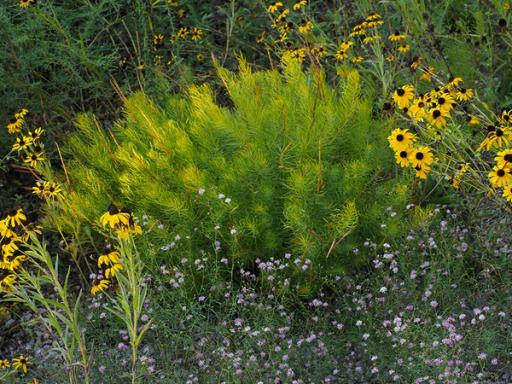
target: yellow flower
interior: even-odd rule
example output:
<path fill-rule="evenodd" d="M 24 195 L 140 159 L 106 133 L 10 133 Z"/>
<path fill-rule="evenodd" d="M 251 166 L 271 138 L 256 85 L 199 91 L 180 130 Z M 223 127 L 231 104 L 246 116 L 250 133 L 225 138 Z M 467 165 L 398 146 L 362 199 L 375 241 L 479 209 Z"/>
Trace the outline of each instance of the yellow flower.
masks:
<path fill-rule="evenodd" d="M 199 52 L 196 56 L 196 60 L 200 62 L 203 62 L 205 59 L 204 54 L 200 53 Z"/>
<path fill-rule="evenodd" d="M 396 102 L 400 109 L 402 109 L 406 107 L 408 107 L 409 103 L 414 97 L 414 92 L 415 88 L 411 85 L 404 85 L 396 90 L 393 95 L 393 100 Z"/>
<path fill-rule="evenodd" d="M 416 121 L 423 121 L 427 114 L 426 105 L 422 98 L 419 98 L 414 100 L 408 110 L 408 113 L 411 118 Z"/>
<path fill-rule="evenodd" d="M 407 35 L 405 34 L 401 34 L 400 32 L 396 31 L 394 33 L 388 36 L 388 39 L 391 41 L 401 41 L 406 39 Z"/>
<path fill-rule="evenodd" d="M 189 33 L 188 28 L 184 27 L 181 27 L 177 32 L 177 37 L 183 39 L 185 39 L 188 35 Z"/>
<path fill-rule="evenodd" d="M 510 145 L 512 138 L 512 132 L 511 128 L 497 128 L 493 126 L 488 127 L 489 132 L 484 140 L 483 140 L 478 149 L 479 151 L 483 149 L 488 150 L 492 148 L 501 148 Z"/>
<path fill-rule="evenodd" d="M 14 114 L 14 116 L 15 118 L 24 119 L 27 114 L 28 114 L 29 110 L 25 108 L 23 108 Z M 31 0 L 31 2 L 35 3 L 35 0 Z"/>
<path fill-rule="evenodd" d="M 178 11 L 178 17 L 180 18 L 184 18 L 186 16 L 186 12 L 185 9 L 181 8 Z"/>
<path fill-rule="evenodd" d="M 98 283 L 94 284 L 92 288 L 91 289 L 91 294 L 94 295 L 98 294 L 98 293 L 106 291 L 108 289 L 110 282 L 111 281 L 107 279 L 103 279 Z"/>
<path fill-rule="evenodd" d="M 476 125 L 480 124 L 480 121 L 478 117 L 471 115 L 467 117 L 467 120 L 468 124 L 472 125 Z"/>
<path fill-rule="evenodd" d="M 194 41 L 198 41 L 202 39 L 203 32 L 201 29 L 194 27 L 191 32 L 191 39 Z"/>
<path fill-rule="evenodd" d="M 495 166 L 492 171 L 490 171 L 488 175 L 491 183 L 492 185 L 493 186 L 497 188 L 506 186 L 512 184 L 512 175 L 508 169 L 502 168 Z"/>
<path fill-rule="evenodd" d="M 427 116 L 430 123 L 435 126 L 438 127 L 442 126 L 446 124 L 446 118 L 449 117 L 449 113 L 447 110 L 443 109 L 436 108 L 430 110 Z"/>
<path fill-rule="evenodd" d="M 319 57 L 317 58 L 323 57 L 327 54 L 327 50 L 322 46 L 318 47 L 316 47 L 312 48 L 311 52 L 314 56 Z"/>
<path fill-rule="evenodd" d="M 35 0 L 20 0 L 19 6 L 22 8 L 26 8 L 35 3 Z"/>
<path fill-rule="evenodd" d="M 416 177 L 420 178 L 421 179 L 427 179 L 428 174 L 431 170 L 431 168 L 427 166 L 417 166 L 415 167 L 414 167 L 416 171 Z"/>
<path fill-rule="evenodd" d="M 44 130 L 40 127 L 34 130 L 35 131 L 31 131 L 28 133 L 28 137 L 29 135 L 33 141 L 38 141 L 44 132 Z"/>
<path fill-rule="evenodd" d="M 97 262 L 98 268 L 102 268 L 103 265 L 109 266 L 114 264 L 118 264 L 121 263 L 121 256 L 119 252 L 117 251 L 112 251 L 106 254 L 100 255 Z"/>
<path fill-rule="evenodd" d="M 23 149 L 27 149 L 32 143 L 33 139 L 29 136 L 26 136 L 22 138 L 18 137 L 16 139 L 16 143 L 13 144 L 12 149 L 14 151 L 19 151 Z"/>
<path fill-rule="evenodd" d="M 472 89 L 461 88 L 456 92 L 455 96 L 458 101 L 462 102 L 470 100 L 473 96 L 474 94 Z"/>
<path fill-rule="evenodd" d="M 512 185 L 508 184 L 510 185 L 506 185 L 503 189 L 503 196 L 508 202 L 512 202 Z"/>
<path fill-rule="evenodd" d="M 115 264 L 114 263 L 111 267 L 106 269 L 105 272 L 105 277 L 108 279 L 114 277 L 115 277 L 116 274 L 123 269 L 123 265 L 119 263 Z"/>
<path fill-rule="evenodd" d="M 351 60 L 353 63 L 357 63 L 358 64 L 363 62 L 364 60 L 365 59 L 361 56 L 355 56 L 351 58 Z"/>
<path fill-rule="evenodd" d="M 455 105 L 455 101 L 452 96 L 448 95 L 450 94 L 444 94 L 446 95 L 439 96 L 436 101 L 434 106 L 432 103 L 432 107 L 435 108 L 449 112 L 453 109 Z"/>
<path fill-rule="evenodd" d="M 408 158 L 409 156 L 409 150 L 404 149 L 404 150 L 399 151 L 395 152 L 395 159 L 397 163 L 398 164 L 402 167 L 406 167 L 410 165 L 410 162 Z"/>
<path fill-rule="evenodd" d="M 26 374 L 28 370 L 28 365 L 31 365 L 30 360 L 29 358 L 22 355 L 18 357 L 13 359 L 12 362 L 13 367 L 17 370 L 19 370 Z"/>
<path fill-rule="evenodd" d="M 11 273 L 11 274 L 6 275 L 0 282 L 0 292 L 11 292 L 12 290 L 12 286 L 16 283 L 17 277 L 16 275 Z"/>
<path fill-rule="evenodd" d="M 373 42 L 381 38 L 380 37 L 379 35 L 374 35 L 372 36 L 366 36 L 363 40 L 363 44 L 368 44 Z"/>
<path fill-rule="evenodd" d="M 497 157 L 495 157 L 495 161 L 496 161 L 498 167 L 503 168 L 511 169 L 512 167 L 512 149 L 505 149 L 505 150 L 498 152 Z"/>
<path fill-rule="evenodd" d="M 307 0 L 298 0 L 293 6 L 293 10 L 297 10 L 301 9 L 301 8 L 306 6 L 308 2 Z"/>
<path fill-rule="evenodd" d="M 390 148 L 392 148 L 395 152 L 399 152 L 403 150 L 407 150 L 412 147 L 416 140 L 416 136 L 407 129 L 403 129 L 397 128 L 391 132 L 391 135 L 387 139 L 389 143 Z"/>
<path fill-rule="evenodd" d="M 283 7 L 283 3 L 281 2 L 273 2 L 268 6 L 267 11 L 267 12 L 272 13 L 276 12 L 279 8 Z"/>
<path fill-rule="evenodd" d="M 7 129 L 9 134 L 13 134 L 19 132 L 24 123 L 24 119 L 23 118 L 19 118 L 13 117 L 9 122 L 7 126 Z"/>
<path fill-rule="evenodd" d="M 41 151 L 36 151 L 31 153 L 30 153 L 25 157 L 24 162 L 25 163 L 29 165 L 30 167 L 35 168 L 37 167 L 39 163 L 45 160 L 44 153 Z"/>
<path fill-rule="evenodd" d="M 0 359 L 0 369 L 6 369 L 10 367 L 10 362 L 6 359 Z"/>
<path fill-rule="evenodd" d="M 26 222 L 26 217 L 24 213 L 22 208 L 20 208 L 15 211 L 14 210 L 10 212 L 4 220 L 3 220 L 7 226 L 8 227 L 14 228 L 18 225 L 22 225 L 25 220 Z"/>
<path fill-rule="evenodd" d="M 346 50 L 340 49 L 336 52 L 335 57 L 335 59 L 338 61 L 344 60 L 344 59 L 348 58 L 348 52 Z"/>
<path fill-rule="evenodd" d="M 462 81 L 462 78 L 460 77 L 455 77 L 451 79 L 447 85 L 448 89 L 451 90 L 455 89 Z"/>
<path fill-rule="evenodd" d="M 304 20 L 301 20 L 298 26 L 298 31 L 301 33 L 305 33 L 309 32 L 312 28 L 313 27 L 313 23 L 311 21 L 303 19 Z"/>
<path fill-rule="evenodd" d="M 413 167 L 419 167 L 423 168 L 428 167 L 434 162 L 434 157 L 431 151 L 431 148 L 427 146 L 423 146 L 412 150 L 409 156 L 409 160 Z"/>
<path fill-rule="evenodd" d="M 156 46 L 161 46 L 164 40 L 164 35 L 160 33 L 153 35 L 153 44 Z"/>
<path fill-rule="evenodd" d="M 408 52 L 410 49 L 410 45 L 408 44 L 403 44 L 399 46 L 398 49 L 399 52 L 404 53 Z"/>
<path fill-rule="evenodd" d="M 114 204 L 110 204 L 108 211 L 101 216 L 100 221 L 103 227 L 110 226 L 113 230 L 122 225 L 128 226 L 130 223 L 130 214 L 125 212 L 120 212 L 118 208 Z"/>

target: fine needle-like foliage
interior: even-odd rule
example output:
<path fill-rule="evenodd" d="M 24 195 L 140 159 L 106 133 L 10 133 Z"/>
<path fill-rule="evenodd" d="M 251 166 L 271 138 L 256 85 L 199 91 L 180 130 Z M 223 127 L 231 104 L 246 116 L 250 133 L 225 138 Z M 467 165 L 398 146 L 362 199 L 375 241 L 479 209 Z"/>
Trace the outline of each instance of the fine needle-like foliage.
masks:
<path fill-rule="evenodd" d="M 256 258 L 281 257 L 286 251 L 310 259 L 329 273 L 341 273 L 362 260 L 356 249 L 358 242 L 374 235 L 382 240 L 403 233 L 402 214 L 409 192 L 406 181 L 396 175 L 393 160 L 386 148 L 387 122 L 372 117 L 371 101 L 362 94 L 358 72 L 346 71 L 336 87 L 328 85 L 321 70 L 313 67 L 305 74 L 298 63 L 284 62 L 283 73 L 272 71 L 253 72 L 242 59 L 239 75 L 218 68 L 218 75 L 229 96 L 228 106 L 219 105 L 211 88 L 207 84 L 190 88 L 188 98 L 171 96 L 164 108 L 159 108 L 141 93 L 126 100 L 125 119 L 116 123 L 112 130 L 105 130 L 93 116 L 81 115 L 77 121 L 78 132 L 69 138 L 65 152 L 67 157 L 66 174 L 70 181 L 67 196 L 48 213 L 48 220 L 61 228 L 77 228 L 76 223 L 91 223 L 111 202 L 128 208 L 139 216 L 146 214 L 167 225 L 182 236 L 186 244 L 180 251 L 180 258 L 186 256 L 194 260 L 199 252 L 211 251 L 215 239 L 220 243 L 221 253 L 229 259 L 250 267 Z"/>

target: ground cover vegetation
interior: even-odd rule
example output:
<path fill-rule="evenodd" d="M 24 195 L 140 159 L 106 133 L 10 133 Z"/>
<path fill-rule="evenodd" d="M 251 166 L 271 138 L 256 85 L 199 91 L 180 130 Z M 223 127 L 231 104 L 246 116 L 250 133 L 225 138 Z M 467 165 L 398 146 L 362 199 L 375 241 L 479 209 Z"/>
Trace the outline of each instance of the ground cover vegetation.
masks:
<path fill-rule="evenodd" d="M 96 1 L 9 0 L 0 5 L 2 27 L 0 115 L 5 127 L 1 130 L 0 311 L 0 382 L 15 383 L 505 383 L 512 382 L 511 208 L 512 198 L 511 3 L 507 1 L 262 1 L 106 0 Z"/>

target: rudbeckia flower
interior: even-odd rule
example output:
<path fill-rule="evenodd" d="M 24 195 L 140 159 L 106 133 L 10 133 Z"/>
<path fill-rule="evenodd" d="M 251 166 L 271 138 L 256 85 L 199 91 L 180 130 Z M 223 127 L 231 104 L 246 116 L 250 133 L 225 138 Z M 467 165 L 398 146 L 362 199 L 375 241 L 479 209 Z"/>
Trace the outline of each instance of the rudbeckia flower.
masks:
<path fill-rule="evenodd" d="M 481 149 L 489 150 L 492 148 L 501 148 L 510 145 L 512 138 L 512 133 L 511 128 L 501 128 L 489 127 L 489 132 L 486 137 L 480 145 L 478 151 L 483 150 Z"/>
<path fill-rule="evenodd" d="M 118 264 L 121 263 L 121 256 L 119 252 L 117 251 L 112 251 L 110 252 L 99 256 L 97 263 L 98 267 L 98 268 L 102 268 L 103 265 L 109 266 L 114 264 Z"/>
<path fill-rule="evenodd" d="M 387 139 L 391 148 L 396 152 L 397 152 L 411 148 L 416 140 L 416 136 L 407 129 L 403 129 L 397 128 L 391 132 L 391 134 Z"/>
<path fill-rule="evenodd" d="M 24 123 L 24 119 L 23 118 L 19 118 L 13 117 L 9 122 L 7 126 L 7 129 L 9 134 L 13 134 L 19 132 Z"/>
<path fill-rule="evenodd" d="M 30 360 L 29 358 L 22 355 L 12 360 L 12 364 L 15 369 L 21 371 L 25 374 L 27 373 L 28 369 L 28 365 L 31 365 Z"/>
<path fill-rule="evenodd" d="M 449 113 L 446 109 L 442 109 L 436 108 L 431 110 L 430 110 L 427 116 L 430 123 L 435 126 L 438 127 L 442 126 L 446 124 L 446 118 L 449 117 Z"/>
<path fill-rule="evenodd" d="M 18 225 L 22 225 L 25 220 L 26 222 L 26 217 L 24 213 L 23 212 L 22 208 L 20 208 L 15 211 L 11 211 L 3 221 L 4 221 L 7 227 L 15 228 Z"/>
<path fill-rule="evenodd" d="M 267 12 L 272 13 L 276 12 L 279 8 L 283 7 L 283 3 L 281 2 L 273 2 L 268 6 L 267 11 Z"/>
<path fill-rule="evenodd" d="M 21 138 L 19 137 L 16 138 L 16 143 L 13 144 L 12 149 L 14 151 L 19 151 L 23 149 L 27 149 L 32 143 L 33 139 L 29 136 L 26 136 Z"/>
<path fill-rule="evenodd" d="M 410 85 L 404 85 L 396 90 L 393 95 L 393 99 L 397 104 L 400 109 L 402 109 L 406 107 L 408 107 L 409 103 L 414 97 L 414 87 Z"/>
<path fill-rule="evenodd" d="M 298 31 L 301 33 L 305 33 L 309 32 L 312 28 L 313 27 L 313 23 L 312 22 L 308 20 L 302 19 L 299 24 L 298 27 Z"/>
<path fill-rule="evenodd" d="M 443 110 L 449 112 L 453 109 L 456 103 L 452 96 L 448 95 L 450 94 L 444 94 L 446 95 L 439 96 L 436 101 L 437 108 L 441 110 Z"/>
<path fill-rule="evenodd" d="M 9 361 L 5 359 L 0 359 L 0 369 L 6 369 L 10 367 L 11 365 Z"/>
<path fill-rule="evenodd" d="M 503 110 L 501 115 L 499 118 L 500 123 L 505 125 L 509 125 L 512 119 L 512 110 Z"/>
<path fill-rule="evenodd" d="M 405 53 L 409 51 L 410 49 L 410 45 L 408 44 L 403 44 L 399 46 L 397 50 L 402 53 Z"/>
<path fill-rule="evenodd" d="M 397 163 L 398 164 L 402 167 L 406 167 L 410 165 L 410 162 L 408 158 L 409 156 L 409 151 L 404 149 L 404 150 L 399 151 L 395 152 L 395 159 Z"/>
<path fill-rule="evenodd" d="M 416 173 L 416 177 L 420 178 L 421 179 L 427 179 L 428 173 L 430 172 L 431 168 L 427 166 L 415 166 Z"/>
<path fill-rule="evenodd" d="M 307 5 L 308 0 L 298 0 L 293 6 L 293 10 L 298 10 Z"/>
<path fill-rule="evenodd" d="M 103 227 L 109 226 L 113 229 L 115 229 L 121 225 L 129 225 L 130 216 L 129 213 L 124 212 L 120 212 L 118 208 L 114 204 L 110 204 L 108 211 L 101 216 L 100 221 Z"/>
<path fill-rule="evenodd" d="M 434 157 L 431 151 L 431 148 L 427 146 L 423 146 L 412 150 L 409 156 L 409 160 L 413 167 L 423 167 L 421 168 L 429 167 L 434 161 Z"/>
<path fill-rule="evenodd" d="M 398 31 L 395 31 L 394 33 L 388 36 L 388 39 L 391 41 L 398 41 L 405 40 L 407 36 L 406 34 L 402 34 Z"/>
<path fill-rule="evenodd" d="M 508 202 L 512 202 L 512 185 L 508 185 L 503 188 L 503 196 Z"/>
<path fill-rule="evenodd" d="M 106 291 L 108 289 L 110 282 L 111 281 L 107 279 L 103 279 L 98 283 L 94 284 L 92 288 L 91 289 L 91 294 L 94 295 L 98 294 L 98 293 Z"/>
<path fill-rule="evenodd" d="M 164 35 L 160 33 L 153 35 L 153 44 L 156 46 L 161 46 L 164 40 Z"/>
<path fill-rule="evenodd" d="M 113 264 L 109 269 L 108 267 L 105 271 L 105 277 L 108 279 L 114 277 L 115 277 L 116 274 L 123 269 L 123 265 L 119 263 L 115 263 L 117 264 Z"/>
<path fill-rule="evenodd" d="M 512 175 L 508 169 L 502 168 L 495 166 L 492 171 L 490 171 L 488 175 L 491 183 L 493 186 L 497 188 L 506 186 L 512 184 Z"/>
<path fill-rule="evenodd" d="M 408 113 L 411 118 L 416 121 L 423 121 L 427 114 L 426 105 L 422 98 L 418 98 L 413 101 L 412 105 L 408 108 Z"/>
<path fill-rule="evenodd" d="M 41 151 L 35 151 L 31 153 L 30 153 L 25 157 L 24 162 L 33 168 L 36 168 L 39 163 L 45 160 L 44 153 Z"/>
<path fill-rule="evenodd" d="M 468 124 L 472 125 L 476 125 L 480 124 L 480 122 L 479 118 L 473 115 L 469 115 L 471 116 L 468 116 L 466 120 L 467 120 Z"/>
<path fill-rule="evenodd" d="M 202 39 L 203 32 L 201 29 L 194 27 L 191 32 L 191 37 L 192 41 L 198 41 Z"/>
<path fill-rule="evenodd" d="M 473 90 L 471 89 L 461 88 L 456 92 L 455 96 L 458 101 L 463 102 L 470 100 L 473 96 Z"/>
<path fill-rule="evenodd" d="M 496 161 L 498 167 L 502 168 L 506 168 L 508 169 L 512 168 L 512 149 L 505 149 L 505 150 L 498 152 L 497 157 L 495 157 L 495 161 Z"/>

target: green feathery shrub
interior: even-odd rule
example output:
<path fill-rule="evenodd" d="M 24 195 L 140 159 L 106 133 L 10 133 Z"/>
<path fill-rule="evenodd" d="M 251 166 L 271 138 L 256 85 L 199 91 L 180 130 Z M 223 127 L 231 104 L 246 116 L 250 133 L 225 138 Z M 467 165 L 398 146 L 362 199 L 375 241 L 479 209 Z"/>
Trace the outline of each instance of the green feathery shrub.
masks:
<path fill-rule="evenodd" d="M 173 95 L 161 109 L 140 92 L 126 101 L 125 118 L 109 130 L 104 130 L 93 116 L 83 115 L 77 119 L 77 132 L 71 136 L 65 148 L 67 176 L 70 182 L 65 201 L 48 212 L 47 221 L 69 232 L 77 233 L 95 223 L 111 202 L 130 209 L 140 218 L 145 214 L 169 227 L 168 237 L 181 236 L 181 249 L 176 253 L 177 261 L 186 256 L 194 260 L 201 253 L 214 253 L 214 241 L 220 241 L 220 254 L 244 267 L 251 267 L 257 258 L 282 257 L 286 252 L 312 260 L 315 271 L 323 270 L 322 274 L 341 273 L 365 259 L 353 249 L 369 237 L 388 241 L 404 233 L 403 213 L 409 194 L 409 181 L 398 175 L 385 138 L 393 128 L 387 120 L 376 120 L 372 115 L 371 100 L 362 96 L 357 71 L 347 71 L 335 89 L 327 84 L 321 69 L 313 68 L 306 73 L 295 63 L 284 64 L 284 74 L 274 71 L 252 72 L 243 61 L 238 75 L 219 68 L 218 75 L 229 96 L 224 106 L 218 104 L 210 87 L 206 84 L 190 88 L 188 98 Z"/>

